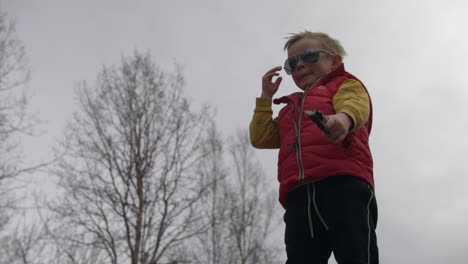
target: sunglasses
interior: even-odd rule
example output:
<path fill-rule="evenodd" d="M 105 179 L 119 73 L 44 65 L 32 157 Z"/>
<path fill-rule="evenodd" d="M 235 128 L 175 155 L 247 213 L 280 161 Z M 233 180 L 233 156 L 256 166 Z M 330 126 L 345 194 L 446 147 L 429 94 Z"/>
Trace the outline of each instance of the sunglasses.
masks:
<path fill-rule="evenodd" d="M 289 75 L 293 72 L 299 61 L 299 58 L 303 63 L 308 64 L 313 64 L 317 63 L 320 57 L 320 53 L 322 52 L 330 55 L 334 55 L 334 54 L 328 51 L 321 49 L 317 50 L 312 48 L 310 48 L 295 56 L 290 57 L 286 60 L 284 64 L 284 68 L 285 72 Z"/>

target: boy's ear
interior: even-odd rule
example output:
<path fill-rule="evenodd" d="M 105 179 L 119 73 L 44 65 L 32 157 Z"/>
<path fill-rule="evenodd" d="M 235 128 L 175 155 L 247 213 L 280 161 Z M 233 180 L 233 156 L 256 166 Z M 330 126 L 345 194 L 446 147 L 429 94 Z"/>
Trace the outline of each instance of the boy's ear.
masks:
<path fill-rule="evenodd" d="M 340 54 L 336 54 L 333 56 L 332 69 L 334 70 L 339 67 L 342 63 L 342 56 Z"/>

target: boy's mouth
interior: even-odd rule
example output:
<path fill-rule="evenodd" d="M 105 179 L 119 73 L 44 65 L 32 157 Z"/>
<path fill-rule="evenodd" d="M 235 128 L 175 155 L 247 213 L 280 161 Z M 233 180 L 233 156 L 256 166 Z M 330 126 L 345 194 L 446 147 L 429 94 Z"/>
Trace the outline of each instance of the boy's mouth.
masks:
<path fill-rule="evenodd" d="M 310 72 L 305 72 L 299 75 L 299 79 L 301 80 L 309 76 L 314 76 L 314 73 Z"/>
<path fill-rule="evenodd" d="M 306 76 L 308 75 L 312 75 L 315 73 L 313 72 L 309 69 L 303 69 L 302 72 L 299 72 L 299 77 L 301 77 L 301 78 Z"/>

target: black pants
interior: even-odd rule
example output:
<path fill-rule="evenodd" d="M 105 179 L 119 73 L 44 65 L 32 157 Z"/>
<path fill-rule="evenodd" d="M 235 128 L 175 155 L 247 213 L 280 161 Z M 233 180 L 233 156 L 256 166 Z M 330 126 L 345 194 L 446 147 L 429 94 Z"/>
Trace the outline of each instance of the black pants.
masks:
<path fill-rule="evenodd" d="M 288 259 L 286 264 L 326 264 L 333 251 L 336 261 L 340 264 L 378 264 L 378 250 L 375 231 L 377 220 L 377 205 L 373 190 L 366 182 L 358 178 L 350 176 L 335 176 L 310 184 L 306 185 L 292 191 L 288 195 L 287 208 L 284 217 L 286 226 L 285 237 L 286 250 Z"/>

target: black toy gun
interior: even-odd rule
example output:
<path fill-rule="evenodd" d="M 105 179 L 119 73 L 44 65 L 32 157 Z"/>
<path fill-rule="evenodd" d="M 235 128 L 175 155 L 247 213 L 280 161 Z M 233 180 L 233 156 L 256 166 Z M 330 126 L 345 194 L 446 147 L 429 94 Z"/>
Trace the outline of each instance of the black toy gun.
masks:
<path fill-rule="evenodd" d="M 325 134 L 329 135 L 330 133 L 330 132 L 325 126 L 326 121 L 323 114 L 319 111 L 315 110 L 305 110 L 304 112 Z"/>

